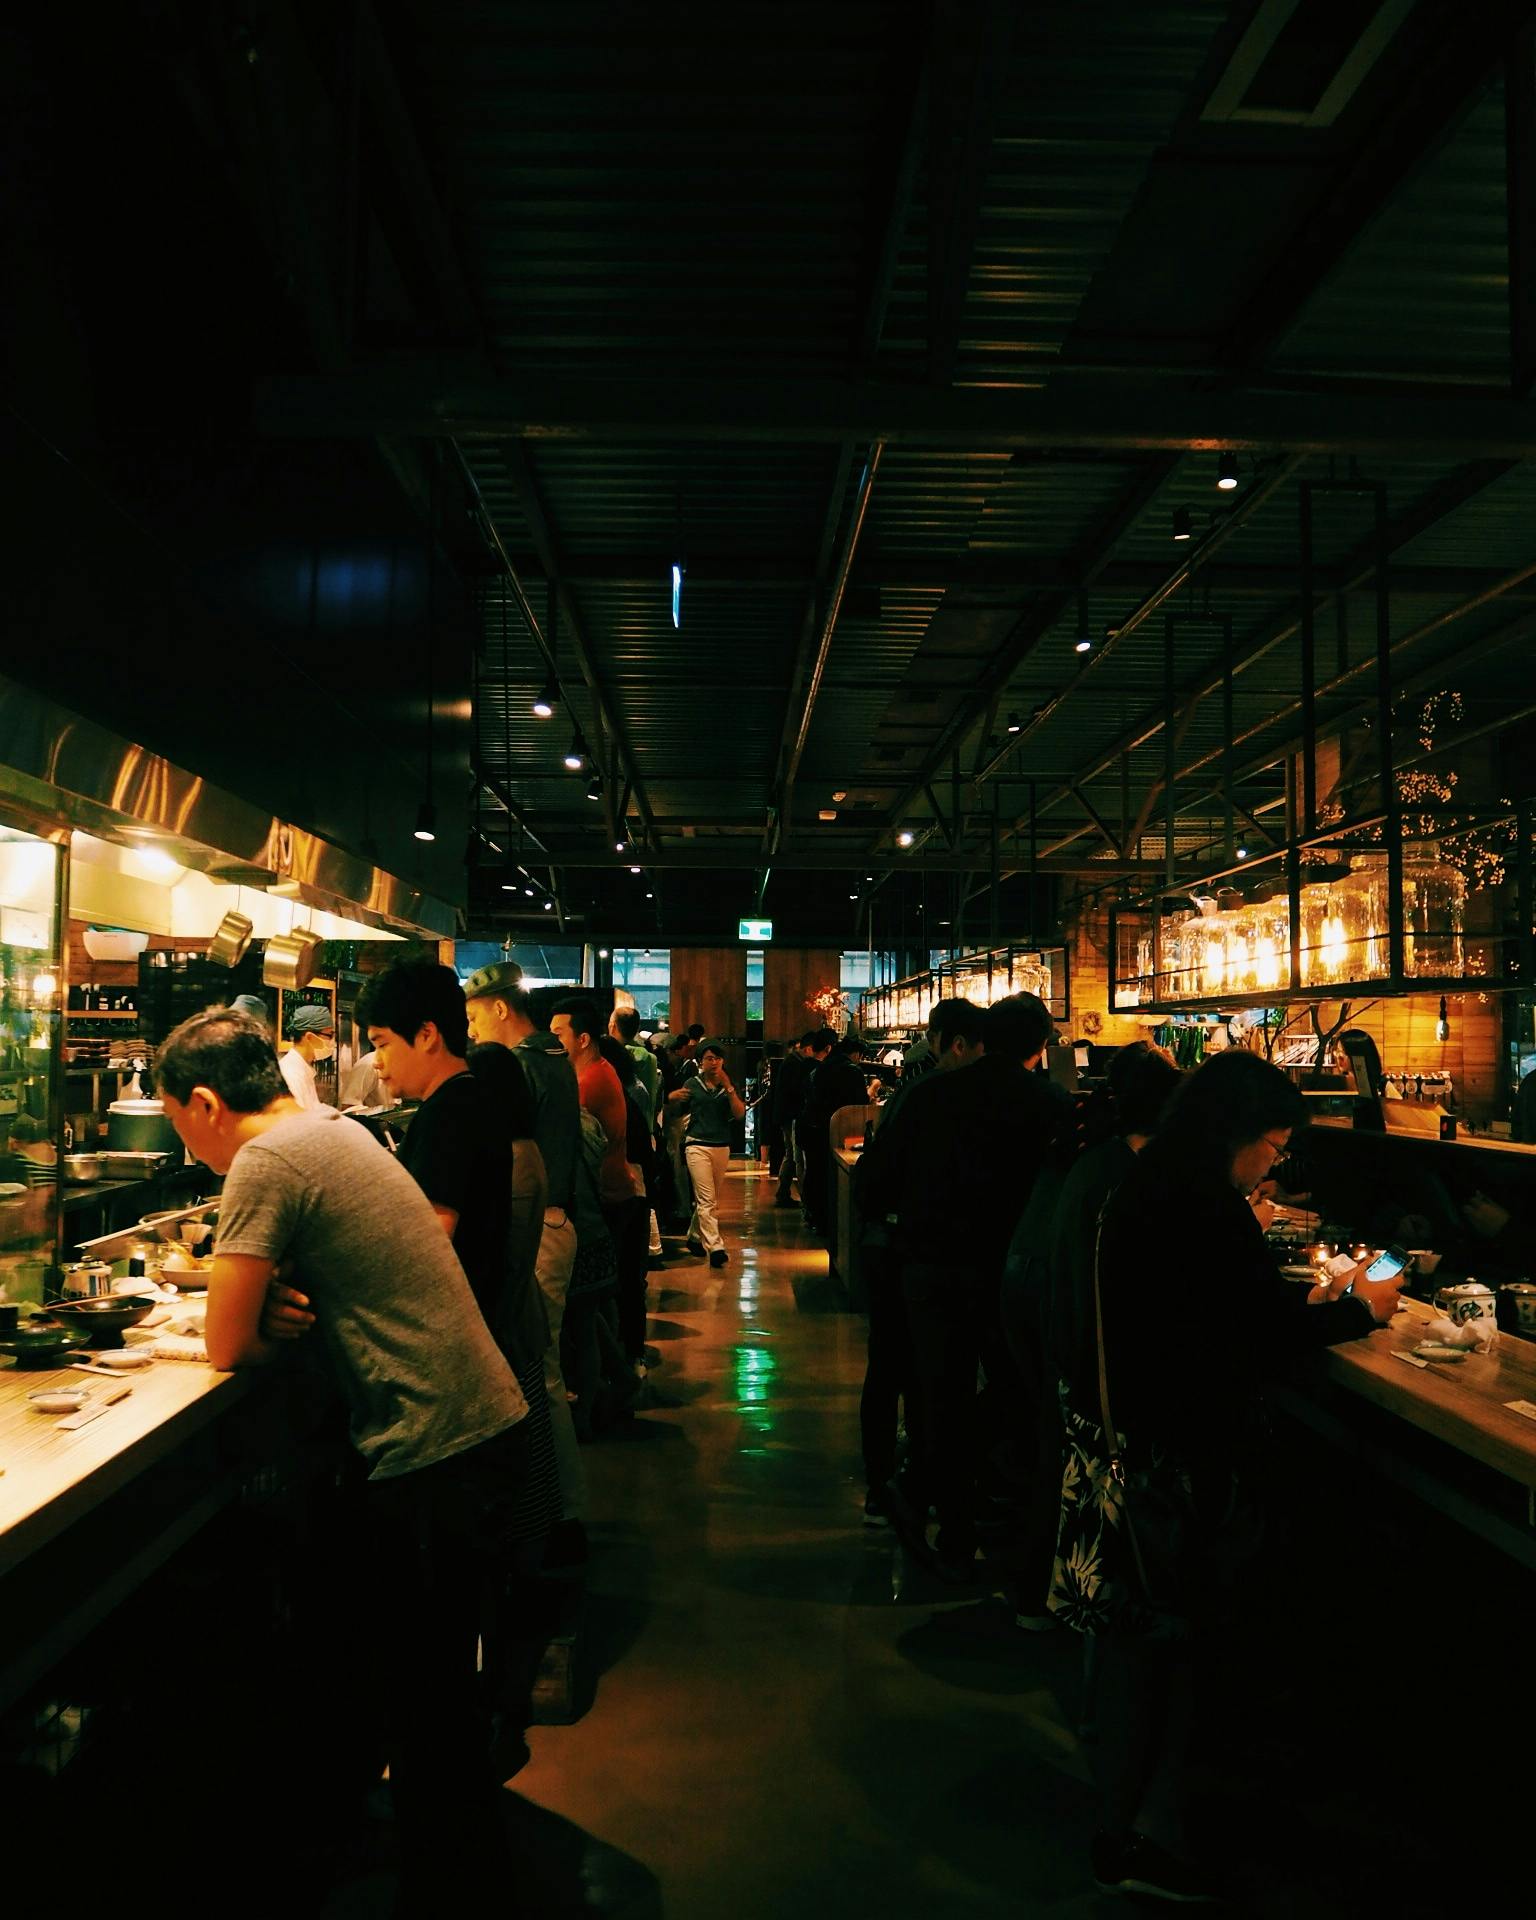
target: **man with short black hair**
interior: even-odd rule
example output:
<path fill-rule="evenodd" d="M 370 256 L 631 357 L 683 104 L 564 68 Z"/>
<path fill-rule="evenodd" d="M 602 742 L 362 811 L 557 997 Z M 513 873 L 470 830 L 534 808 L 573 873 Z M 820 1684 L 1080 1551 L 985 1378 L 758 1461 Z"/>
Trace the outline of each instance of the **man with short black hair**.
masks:
<path fill-rule="evenodd" d="M 544 1162 L 548 1186 L 542 1229 L 535 1260 L 535 1274 L 544 1300 L 550 1335 L 544 1356 L 544 1377 L 549 1398 L 565 1518 L 578 1520 L 585 1511 L 585 1484 L 561 1361 L 561 1336 L 579 1243 L 578 1157 L 581 1150 L 580 1104 L 575 1074 L 558 1039 L 535 1023 L 531 999 L 520 983 L 523 971 L 512 962 L 475 971 L 464 984 L 467 1027 L 475 1042 L 505 1045 L 521 1068 L 534 1102 L 534 1135 Z M 592 1234 L 603 1231 L 593 1205 Z"/>
<path fill-rule="evenodd" d="M 970 1580 L 975 1561 L 976 1381 L 979 1362 L 992 1383 L 1012 1378 L 1014 1369 L 1002 1331 L 999 1288 L 1010 1238 L 1068 1107 L 1067 1096 L 1035 1070 L 1055 1028 L 1045 1004 L 1032 994 L 1016 994 L 993 1004 L 982 1017 L 982 1057 L 962 1070 L 932 1073 L 913 1088 L 881 1132 L 888 1190 L 895 1195 L 895 1227 L 927 1446 L 907 1485 L 897 1487 L 892 1513 L 916 1546 L 928 1498 L 938 1507 L 937 1565 L 946 1578 Z"/>
<path fill-rule="evenodd" d="M 830 1123 L 835 1113 L 844 1107 L 868 1103 L 867 1083 L 861 1065 L 865 1047 L 859 1036 L 852 1034 L 824 1049 L 811 1076 L 797 1124 L 802 1161 L 802 1197 L 812 1229 L 829 1245 L 835 1237 L 830 1134 Z M 819 1042 L 832 1031 L 828 1028 L 816 1036 Z"/>
<path fill-rule="evenodd" d="M 218 1008 L 181 1023 L 158 1050 L 155 1072 L 167 1114 L 188 1151 L 225 1179 L 207 1304 L 206 1343 L 213 1366 L 226 1369 L 271 1362 L 283 1346 L 263 1331 L 269 1289 L 279 1269 L 292 1267 L 312 1310 L 320 1345 L 349 1406 L 352 1443 L 367 1466 L 371 1561 L 359 1573 L 354 1619 L 374 1645 L 373 1688 L 388 1710 L 391 1784 L 403 1852 L 402 1903 L 428 1909 L 446 1868 L 473 1878 L 508 1873 L 496 1813 L 497 1784 L 486 1761 L 490 1729 L 476 1677 L 477 1630 L 506 1575 L 507 1518 L 525 1476 L 528 1403 L 476 1304 L 468 1280 L 425 1194 L 367 1130 L 328 1107 L 304 1111 L 286 1090 L 267 1031 L 242 1013 Z"/>

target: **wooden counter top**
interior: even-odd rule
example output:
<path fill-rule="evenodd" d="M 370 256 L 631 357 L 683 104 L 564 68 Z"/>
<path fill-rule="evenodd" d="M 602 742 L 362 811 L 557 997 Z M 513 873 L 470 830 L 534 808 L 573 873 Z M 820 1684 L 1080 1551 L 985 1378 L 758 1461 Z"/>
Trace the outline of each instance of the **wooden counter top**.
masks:
<path fill-rule="evenodd" d="M 1392 1357 L 1394 1350 L 1413 1350 L 1422 1338 L 1432 1310 L 1417 1301 L 1407 1301 L 1390 1326 L 1365 1338 L 1327 1349 L 1323 1359 L 1326 1377 L 1526 1487 L 1536 1489 L 1536 1419 L 1510 1410 L 1506 1403 L 1521 1399 L 1536 1406 L 1536 1344 L 1505 1333 L 1492 1353 L 1454 1362 L 1432 1362 L 1421 1370 Z"/>
<path fill-rule="evenodd" d="M 22 1369 L 0 1359 L 0 1575 L 7 1572 L 244 1396 L 249 1383 L 243 1376 L 217 1372 L 205 1363 L 160 1359 L 144 1370 L 123 1373 L 118 1380 L 66 1368 Z M 60 1416 L 40 1414 L 29 1405 L 28 1394 L 51 1385 L 111 1392 L 115 1384 L 131 1384 L 132 1393 L 85 1427 L 60 1431 Z"/>

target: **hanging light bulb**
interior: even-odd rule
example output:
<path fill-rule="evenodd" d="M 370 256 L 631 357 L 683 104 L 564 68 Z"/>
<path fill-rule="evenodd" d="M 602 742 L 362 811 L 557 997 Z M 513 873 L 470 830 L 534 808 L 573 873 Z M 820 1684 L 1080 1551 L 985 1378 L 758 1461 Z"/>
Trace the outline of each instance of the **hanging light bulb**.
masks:
<path fill-rule="evenodd" d="M 567 769 L 573 771 L 580 771 L 585 763 L 585 749 L 581 736 L 578 731 L 573 737 L 571 744 L 564 757 L 564 764 Z"/>
<path fill-rule="evenodd" d="M 1436 1041 L 1442 1044 L 1448 1041 L 1450 1032 L 1448 1016 L 1447 998 L 1443 994 L 1439 1001 L 1438 1015 L 1435 1031 Z"/>
<path fill-rule="evenodd" d="M 904 849 L 912 848 L 916 836 L 912 830 L 904 828 L 898 832 L 896 837 L 898 846 Z"/>
<path fill-rule="evenodd" d="M 546 682 L 543 688 L 535 697 L 532 704 L 532 713 L 543 720 L 553 716 L 559 696 L 558 682 L 552 675 Z"/>
<path fill-rule="evenodd" d="M 1023 724 L 1017 712 L 1010 714 L 1007 724 L 1007 732 L 1011 735 L 1018 735 L 1022 730 Z"/>
<path fill-rule="evenodd" d="M 1186 506 L 1173 509 L 1172 522 L 1172 537 L 1175 542 L 1187 542 L 1193 538 L 1193 524 L 1191 512 Z"/>
<path fill-rule="evenodd" d="M 594 774 L 586 790 L 586 796 L 589 801 L 597 801 L 601 799 L 602 789 L 600 778 Z"/>
<path fill-rule="evenodd" d="M 419 841 L 429 843 L 435 841 L 436 835 L 435 805 L 429 800 L 424 800 L 419 807 L 414 836 Z"/>
<path fill-rule="evenodd" d="M 1218 490 L 1229 492 L 1235 490 L 1238 484 L 1237 461 L 1236 455 L 1231 453 L 1222 453 L 1218 459 L 1216 486 Z"/>
<path fill-rule="evenodd" d="M 548 912 L 553 910 L 553 901 L 546 899 L 543 904 L 543 910 Z"/>

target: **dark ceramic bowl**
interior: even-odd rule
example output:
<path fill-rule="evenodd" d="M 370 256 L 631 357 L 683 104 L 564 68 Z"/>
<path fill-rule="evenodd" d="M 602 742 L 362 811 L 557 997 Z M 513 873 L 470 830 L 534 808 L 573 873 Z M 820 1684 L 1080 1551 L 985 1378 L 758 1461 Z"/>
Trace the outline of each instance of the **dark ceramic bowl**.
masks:
<path fill-rule="evenodd" d="M 34 1319 L 0 1336 L 0 1351 L 14 1356 L 18 1368 L 47 1368 L 57 1366 L 65 1352 L 79 1344 L 80 1334 L 56 1321 L 45 1319 Z"/>
<path fill-rule="evenodd" d="M 145 1320 L 157 1303 L 153 1298 L 139 1295 L 119 1295 L 113 1294 L 55 1303 L 48 1310 L 71 1334 L 74 1340 L 85 1339 L 91 1347 L 98 1349 L 120 1348 L 123 1344 L 122 1331 Z"/>

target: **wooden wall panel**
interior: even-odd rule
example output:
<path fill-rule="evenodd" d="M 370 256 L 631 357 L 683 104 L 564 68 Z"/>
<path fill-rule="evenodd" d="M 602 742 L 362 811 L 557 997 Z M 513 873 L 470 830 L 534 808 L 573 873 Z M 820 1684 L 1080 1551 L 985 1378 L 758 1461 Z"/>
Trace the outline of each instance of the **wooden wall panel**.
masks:
<path fill-rule="evenodd" d="M 746 1033 L 745 948 L 672 948 L 668 1024 L 674 1033 L 685 1031 L 694 1022 L 702 1023 L 709 1036 L 724 1035 L 736 1042 L 733 1069 Z"/>
<path fill-rule="evenodd" d="M 838 950 L 778 949 L 769 946 L 764 953 L 764 1011 L 763 1032 L 765 1041 L 785 1042 L 797 1038 L 819 1022 L 805 1003 L 810 995 L 824 986 L 839 984 L 840 954 Z"/>

